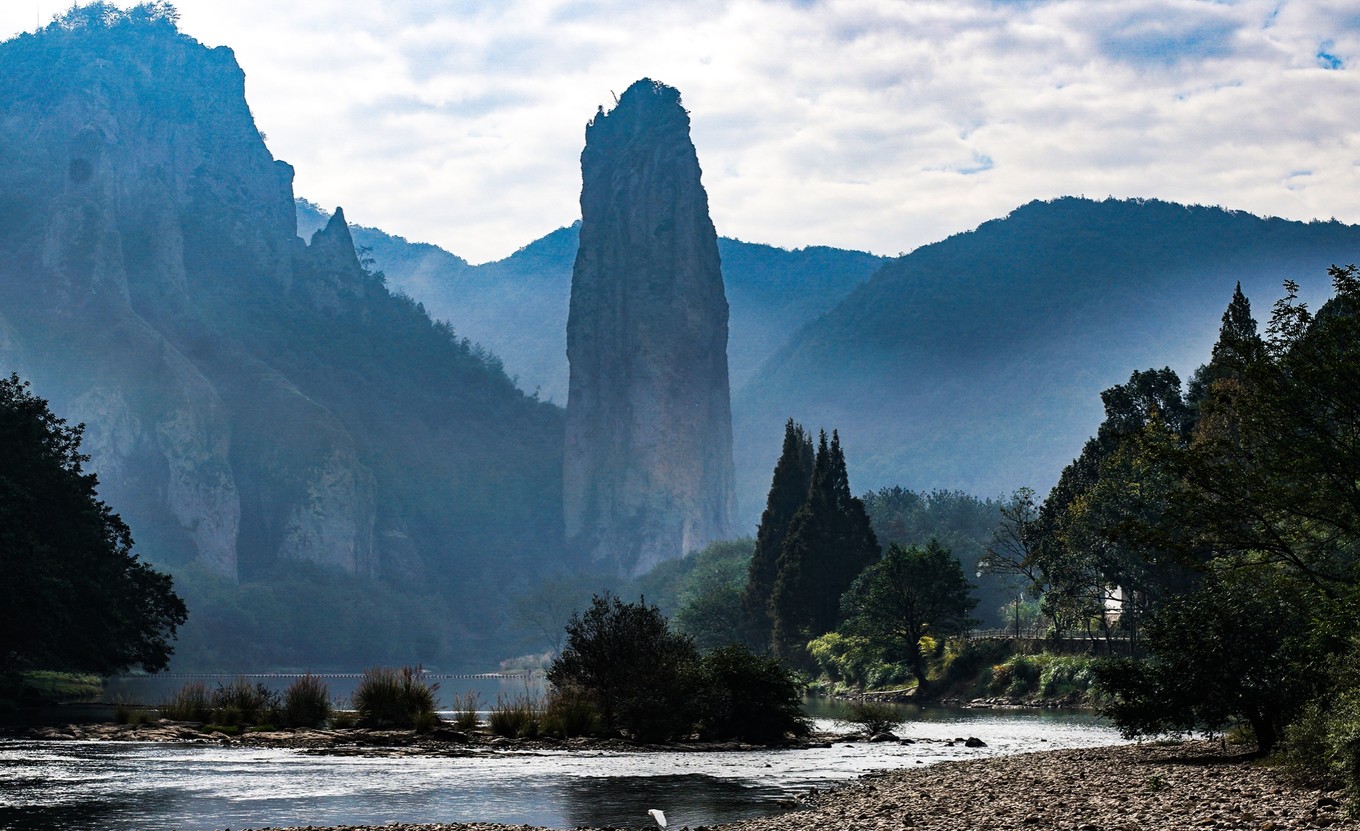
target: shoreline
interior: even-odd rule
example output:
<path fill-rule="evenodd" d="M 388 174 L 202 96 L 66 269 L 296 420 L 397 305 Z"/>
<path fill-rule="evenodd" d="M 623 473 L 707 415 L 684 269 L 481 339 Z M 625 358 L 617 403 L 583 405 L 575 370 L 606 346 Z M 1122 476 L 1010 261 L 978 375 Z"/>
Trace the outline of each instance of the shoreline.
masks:
<path fill-rule="evenodd" d="M 1252 755 L 1223 750 L 1218 742 L 1190 741 L 1176 744 L 1138 744 L 1036 752 L 978 760 L 964 760 L 866 775 L 844 786 L 816 792 L 804 799 L 805 807 L 769 816 L 711 827 L 711 831 L 898 831 L 996 831 L 1003 829 L 1094 831 L 1150 831 L 1164 829 L 1249 829 L 1256 831 L 1327 828 L 1348 831 L 1360 828 L 1360 822 L 1347 813 L 1342 793 L 1293 784 L 1279 769 L 1258 763 Z M 531 826 L 468 823 L 306 827 L 307 831 L 541 831 Z M 303 831 L 298 827 L 265 826 L 248 831 Z M 656 828 L 644 813 L 632 828 Z M 684 817 L 672 816 L 670 828 L 683 828 Z"/>

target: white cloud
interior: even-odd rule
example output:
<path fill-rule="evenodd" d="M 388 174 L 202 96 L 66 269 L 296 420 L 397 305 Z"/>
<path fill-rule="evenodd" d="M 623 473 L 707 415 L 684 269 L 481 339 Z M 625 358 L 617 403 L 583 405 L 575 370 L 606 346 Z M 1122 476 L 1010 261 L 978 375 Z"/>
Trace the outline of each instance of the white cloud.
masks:
<path fill-rule="evenodd" d="M 352 220 L 439 244 L 474 261 L 499 257 L 576 216 L 583 128 L 598 106 L 641 76 L 677 85 L 689 110 L 715 222 L 723 234 L 788 246 L 826 244 L 896 253 L 968 228 L 1032 199 L 1067 194 L 1142 196 L 1215 204 L 1295 218 L 1332 217 L 1360 223 L 1360 148 L 1350 114 L 1360 109 L 1360 16 L 1346 0 L 1316 2 L 1153 0 L 1004 3 L 943 0 L 694 1 L 392 0 L 381 4 L 314 0 L 180 0 L 181 29 L 209 45 L 230 44 L 245 70 L 252 109 L 275 154 L 296 166 L 296 191 L 327 206 L 342 204 Z M 20 0 L 0 9 L 0 32 L 32 28 L 34 11 Z M 49 16 L 67 3 L 37 0 Z"/>

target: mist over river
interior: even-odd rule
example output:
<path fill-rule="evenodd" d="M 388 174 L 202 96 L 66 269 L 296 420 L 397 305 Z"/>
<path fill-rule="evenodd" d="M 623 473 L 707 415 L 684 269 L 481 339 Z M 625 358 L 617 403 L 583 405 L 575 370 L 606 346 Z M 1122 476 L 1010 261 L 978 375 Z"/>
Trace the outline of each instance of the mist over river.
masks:
<path fill-rule="evenodd" d="M 238 829 L 263 826 L 489 821 L 553 827 L 654 827 L 646 809 L 663 808 L 673 827 L 706 825 L 771 814 L 790 808 L 795 796 L 876 770 L 1031 751 L 1119 743 L 1118 733 L 1097 716 L 1075 713 L 903 707 L 906 723 L 896 731 L 914 744 L 834 742 L 831 748 L 721 752 L 575 750 L 571 751 L 491 752 L 463 758 L 428 757 L 378 758 L 327 756 L 297 751 L 164 743 L 0 740 L 0 831 L 35 831 L 58 828 L 74 831 L 113 831 Z M 819 730 L 836 731 L 835 704 L 816 700 L 809 705 Z M 973 735 L 986 742 L 987 747 L 969 748 L 946 741 Z"/>

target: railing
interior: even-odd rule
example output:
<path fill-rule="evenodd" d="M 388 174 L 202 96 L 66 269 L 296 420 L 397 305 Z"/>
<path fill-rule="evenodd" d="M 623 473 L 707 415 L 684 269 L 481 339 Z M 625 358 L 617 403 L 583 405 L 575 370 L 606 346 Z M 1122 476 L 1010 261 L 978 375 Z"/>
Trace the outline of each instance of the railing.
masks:
<path fill-rule="evenodd" d="M 283 672 L 193 673 L 195 672 L 181 673 L 158 673 L 154 676 L 136 675 L 115 676 L 122 679 L 136 679 L 152 677 L 159 679 L 171 678 L 180 679 L 233 679 L 238 677 L 253 678 L 298 678 L 308 675 L 324 679 L 358 679 L 363 677 L 363 673 Z M 473 673 L 463 674 L 420 671 L 422 678 L 448 680 L 469 680 L 530 679 L 542 674 L 538 669 L 534 671 L 510 672 Z"/>

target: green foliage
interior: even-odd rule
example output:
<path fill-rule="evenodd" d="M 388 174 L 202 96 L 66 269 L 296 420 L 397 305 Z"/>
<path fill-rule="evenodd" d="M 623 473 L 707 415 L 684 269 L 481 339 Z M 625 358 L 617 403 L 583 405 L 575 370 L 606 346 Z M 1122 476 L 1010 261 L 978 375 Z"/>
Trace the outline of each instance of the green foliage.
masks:
<path fill-rule="evenodd" d="M 423 679 L 423 673 L 419 668 L 407 666 L 396 669 L 381 667 L 372 668 L 364 672 L 351 698 L 360 727 L 384 729 L 399 728 L 413 729 L 432 726 L 431 718 L 435 716 L 437 684 L 427 684 Z"/>
<path fill-rule="evenodd" d="M 551 687 L 541 717 L 543 732 L 565 738 L 600 734 L 604 729 L 602 719 L 590 695 L 572 687 Z"/>
<path fill-rule="evenodd" d="M 567 736 L 591 732 L 624 733 L 641 742 L 682 738 L 696 732 L 711 738 L 738 738 L 749 741 L 774 742 L 807 734 L 808 726 L 801 712 L 801 689 L 788 672 L 772 659 L 753 655 L 744 646 L 730 645 L 718 648 L 701 658 L 690 637 L 671 632 L 658 609 L 643 602 L 623 603 L 616 596 L 595 597 L 591 607 L 568 624 L 566 647 L 546 674 L 553 690 L 540 718 L 543 730 Z"/>
<path fill-rule="evenodd" d="M 589 609 L 572 617 L 567 626 L 567 643 L 548 671 L 547 679 L 554 687 L 575 689 L 592 700 L 606 729 L 622 731 L 641 741 L 663 740 L 686 734 L 696 719 L 694 696 L 697 689 L 699 656 L 691 638 L 670 632 L 666 620 L 657 608 L 643 602 L 625 603 L 611 594 L 595 597 Z"/>
<path fill-rule="evenodd" d="M 279 695 L 260 682 L 252 685 L 243 677 L 238 677 L 224 685 L 220 685 L 212 692 L 210 721 L 217 725 L 234 726 L 262 725 L 272 723 L 278 719 L 281 704 Z"/>
<path fill-rule="evenodd" d="M 900 708 L 890 702 L 870 700 L 856 700 L 851 702 L 846 713 L 841 720 L 861 727 L 870 735 L 888 732 L 899 726 L 904 721 Z"/>
<path fill-rule="evenodd" d="M 89 457 L 80 452 L 83 425 L 72 427 L 51 412 L 45 400 L 31 393 L 28 383 L 15 375 L 0 379 L 0 570 L 6 577 L 0 584 L 0 673 L 26 667 L 111 674 L 136 665 L 153 672 L 165 667 L 173 650 L 170 645 L 188 613 L 182 600 L 173 592 L 171 579 L 137 560 L 130 530 L 117 514 L 97 497 L 98 478 L 82 469 Z"/>
<path fill-rule="evenodd" d="M 1312 611 L 1318 604 L 1316 589 L 1277 568 L 1264 567 L 1211 574 L 1200 589 L 1167 602 L 1148 622 L 1148 640 L 1153 656 L 1145 659 L 1104 659 L 1093 667 L 1097 682 L 1113 699 L 1104 709 L 1128 737 L 1205 729 L 1218 732 L 1241 718 L 1253 728 L 1262 751 L 1269 754 L 1286 724 L 1300 711 L 1321 681 L 1315 669 L 1333 645 L 1314 637 Z"/>
<path fill-rule="evenodd" d="M 340 670 L 392 660 L 417 663 L 423 656 L 464 654 L 451 641 L 448 623 L 451 614 L 447 598 L 412 589 L 408 590 L 310 562 L 280 563 L 252 579 L 238 583 L 195 566 L 179 568 L 176 585 L 195 614 L 180 630 L 176 669 L 210 671 L 245 666 L 291 670 L 314 669 Z M 280 638 L 278 630 L 287 631 L 288 638 Z"/>
<path fill-rule="evenodd" d="M 884 545 L 895 544 L 905 548 L 924 547 L 933 539 L 953 552 L 965 574 L 974 577 L 974 594 L 978 599 L 979 625 L 983 627 L 1005 627 L 1011 623 L 1010 618 L 999 611 L 1002 605 L 1013 601 L 1026 583 L 1007 571 L 983 568 L 983 563 L 988 557 L 987 548 L 1002 517 L 1003 502 L 992 499 L 982 499 L 960 491 L 941 490 L 914 492 L 901 487 L 886 487 L 862 497 L 878 540 Z"/>
<path fill-rule="evenodd" d="M 201 682 L 190 682 L 175 692 L 157 708 L 164 717 L 172 720 L 205 723 L 212 717 L 212 701 L 205 685 Z"/>
<path fill-rule="evenodd" d="M 699 721 L 701 733 L 716 738 L 734 738 L 755 743 L 776 743 L 790 737 L 805 737 L 810 731 L 810 722 L 802 712 L 802 689 L 776 659 L 753 654 L 743 645 L 730 645 L 716 649 L 704 656 L 701 668 L 703 677 Z"/>
<path fill-rule="evenodd" d="M 325 726 L 331 718 L 332 707 L 327 686 L 324 681 L 309 673 L 293 681 L 284 693 L 279 719 L 281 726 L 290 727 L 308 727 L 317 728 Z"/>
<path fill-rule="evenodd" d="M 891 546 L 883 560 L 870 566 L 855 579 L 843 597 L 844 632 L 865 638 L 885 661 L 909 663 L 921 689 L 927 685 L 926 656 L 921 641 L 928 634 L 938 639 L 965 630 L 972 622 L 968 615 L 977 602 L 971 595 L 971 588 L 957 561 L 948 550 L 932 540 L 925 549 Z"/>
<path fill-rule="evenodd" d="M 541 709 L 533 697 L 526 693 L 519 693 L 508 696 L 498 695 L 496 703 L 489 712 L 488 723 L 492 732 L 499 736 L 515 738 L 534 738 L 539 734 L 542 717 Z"/>
<path fill-rule="evenodd" d="M 1299 715 L 1286 729 L 1282 754 L 1286 767 L 1294 777 L 1315 786 L 1345 787 L 1353 809 L 1360 804 L 1360 662 L 1360 644 L 1353 641 L 1348 651 L 1338 656 L 1331 665 L 1327 685 L 1329 692 L 1308 702 Z"/>
<path fill-rule="evenodd" d="M 881 651 L 874 647 L 867 638 L 833 631 L 814 639 L 808 643 L 807 650 L 820 672 L 834 682 L 859 688 L 879 686 L 900 679 L 899 675 L 910 671 L 885 662 L 881 656 Z"/>
<path fill-rule="evenodd" d="M 480 720 L 479 712 L 481 705 L 480 694 L 474 690 L 470 690 L 462 695 L 455 695 L 452 708 L 453 715 L 452 724 L 460 730 L 470 730 L 479 726 Z"/>
<path fill-rule="evenodd" d="M 790 418 L 785 426 L 783 449 L 774 469 L 766 506 L 759 525 L 754 549 L 749 563 L 746 583 L 742 593 L 742 605 L 748 642 L 760 649 L 770 648 L 773 635 L 773 614 L 771 605 L 779 570 L 779 561 L 793 518 L 807 500 L 815 463 L 812 440 L 804 429 Z"/>
<path fill-rule="evenodd" d="M 835 628 L 841 619 L 841 597 L 860 573 L 882 555 L 862 502 L 852 495 L 838 434 L 834 430 L 829 446 L 825 433 L 821 433 L 806 500 L 793 516 L 776 565 L 777 574 L 770 599 L 773 652 L 787 664 L 809 666 L 811 662 L 806 652 L 807 641 Z"/>

